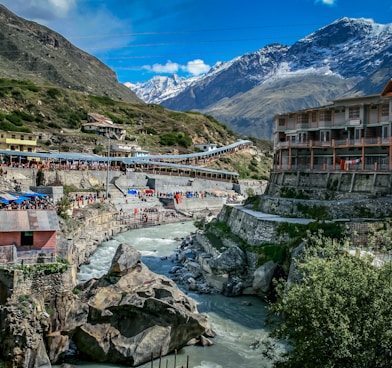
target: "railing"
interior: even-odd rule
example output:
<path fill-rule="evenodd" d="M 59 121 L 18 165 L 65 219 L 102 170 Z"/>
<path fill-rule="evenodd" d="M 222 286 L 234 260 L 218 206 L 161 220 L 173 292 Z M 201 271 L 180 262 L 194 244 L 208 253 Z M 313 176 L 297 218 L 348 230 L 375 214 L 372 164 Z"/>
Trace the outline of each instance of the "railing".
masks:
<path fill-rule="evenodd" d="M 349 165 L 344 168 L 346 169 L 341 169 L 340 165 L 336 164 L 335 167 L 331 164 L 317 164 L 313 165 L 313 168 L 310 168 L 310 165 L 305 165 L 301 164 L 297 165 L 293 164 L 289 166 L 287 163 L 280 165 L 274 165 L 273 170 L 275 172 L 294 172 L 298 171 L 311 172 L 348 172 L 386 172 L 390 171 L 388 165 L 384 163 L 373 162 L 364 164 L 364 169 L 362 169 L 362 164 L 360 163 L 356 165 Z"/>
<path fill-rule="evenodd" d="M 279 142 L 275 144 L 275 149 L 284 148 L 293 148 L 314 147 L 330 147 L 355 146 L 359 146 L 366 145 L 364 146 L 377 145 L 390 145 L 390 137 L 383 137 L 385 138 L 377 137 L 374 138 L 349 139 L 334 139 L 326 141 L 314 140 L 307 140 L 303 142 L 293 142 L 291 141 Z"/>

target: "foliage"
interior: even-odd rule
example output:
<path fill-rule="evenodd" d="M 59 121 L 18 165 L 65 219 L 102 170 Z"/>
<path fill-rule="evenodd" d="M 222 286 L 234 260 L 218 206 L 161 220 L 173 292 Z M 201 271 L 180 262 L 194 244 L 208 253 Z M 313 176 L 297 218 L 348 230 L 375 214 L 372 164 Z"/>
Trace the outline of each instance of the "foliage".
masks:
<path fill-rule="evenodd" d="M 354 367 L 379 368 L 390 367 L 392 348 L 392 315 L 390 311 L 392 300 L 391 265 L 380 267 L 373 267 L 370 257 L 353 256 L 347 253 L 347 240 L 336 241 L 319 232 L 319 234 L 308 237 L 308 244 L 300 258 L 295 261 L 296 272 L 294 281 L 290 283 L 278 282 L 277 289 L 279 300 L 270 306 L 271 311 L 283 318 L 271 335 L 288 341 L 292 344 L 292 349 L 274 365 L 278 367 L 332 367 L 341 368 Z"/>
<path fill-rule="evenodd" d="M 56 206 L 57 210 L 58 217 L 59 216 L 64 219 L 68 218 L 67 212 L 70 208 L 70 204 L 69 199 L 65 196 L 64 196 L 57 202 Z"/>
<path fill-rule="evenodd" d="M 160 138 L 160 144 L 162 145 L 169 146 L 178 145 L 182 146 L 186 148 L 192 145 L 192 139 L 187 133 L 181 132 L 168 132 L 163 134 L 162 134 Z"/>
<path fill-rule="evenodd" d="M 9 121 L 0 121 L 0 129 L 6 131 L 10 131 L 21 132 L 30 133 L 32 132 L 31 128 L 24 126 L 17 126 L 12 123 Z"/>
<path fill-rule="evenodd" d="M 325 206 L 319 205 L 309 205 L 298 202 L 297 207 L 298 211 L 302 213 L 303 215 L 308 217 L 312 219 L 321 220 L 326 220 L 331 219 L 331 215 L 329 214 L 327 209 Z"/>
<path fill-rule="evenodd" d="M 94 102 L 105 105 L 112 106 L 116 104 L 115 101 L 108 97 L 104 96 L 91 96 L 93 95 L 89 96 L 89 99 Z"/>
<path fill-rule="evenodd" d="M 60 90 L 61 89 L 55 88 L 51 88 L 47 90 L 47 94 L 51 99 L 55 99 L 60 98 L 62 94 Z"/>
<path fill-rule="evenodd" d="M 105 146 L 101 144 L 96 145 L 93 149 L 93 153 L 96 154 L 100 154 L 105 150 Z"/>
<path fill-rule="evenodd" d="M 271 260 L 281 265 L 285 263 L 285 261 L 289 259 L 289 253 L 287 245 L 281 244 L 265 244 L 261 246 L 260 245 L 258 255 L 259 253 L 258 265 L 260 266 Z"/>

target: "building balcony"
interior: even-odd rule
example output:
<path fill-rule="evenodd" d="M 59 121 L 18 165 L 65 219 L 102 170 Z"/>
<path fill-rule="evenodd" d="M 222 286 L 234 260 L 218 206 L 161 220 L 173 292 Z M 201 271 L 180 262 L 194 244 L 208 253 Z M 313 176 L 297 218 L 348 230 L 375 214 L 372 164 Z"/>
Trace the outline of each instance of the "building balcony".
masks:
<path fill-rule="evenodd" d="M 292 141 L 279 142 L 275 144 L 275 149 L 296 148 L 309 148 L 342 147 L 347 147 L 370 146 L 390 146 L 390 137 L 374 137 L 372 138 L 350 139 L 334 139 L 326 141 L 313 140 L 309 140 L 304 142 L 290 142 Z"/>
<path fill-rule="evenodd" d="M 20 145 L 27 146 L 25 145 L 32 146 L 36 146 L 37 143 L 36 140 L 25 140 L 9 138 L 6 138 L 5 141 L 6 144 L 9 145 Z"/>

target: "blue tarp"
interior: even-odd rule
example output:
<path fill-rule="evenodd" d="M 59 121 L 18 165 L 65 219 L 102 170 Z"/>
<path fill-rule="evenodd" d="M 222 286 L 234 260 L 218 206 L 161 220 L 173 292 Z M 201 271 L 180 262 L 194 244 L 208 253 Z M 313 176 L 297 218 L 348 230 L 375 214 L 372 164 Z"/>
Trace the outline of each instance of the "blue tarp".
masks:
<path fill-rule="evenodd" d="M 45 194 L 33 192 L 26 192 L 22 194 L 24 195 L 22 196 L 29 197 L 46 197 L 47 195 Z"/>
<path fill-rule="evenodd" d="M 29 197 L 21 196 L 16 199 L 11 202 L 13 202 L 18 204 L 21 203 L 26 200 L 30 200 L 30 198 Z"/>
<path fill-rule="evenodd" d="M 128 194 L 137 194 L 137 190 L 128 190 Z"/>
<path fill-rule="evenodd" d="M 1 198 L 0 198 L 0 203 L 3 204 L 8 204 L 11 202 L 5 199 Z"/>

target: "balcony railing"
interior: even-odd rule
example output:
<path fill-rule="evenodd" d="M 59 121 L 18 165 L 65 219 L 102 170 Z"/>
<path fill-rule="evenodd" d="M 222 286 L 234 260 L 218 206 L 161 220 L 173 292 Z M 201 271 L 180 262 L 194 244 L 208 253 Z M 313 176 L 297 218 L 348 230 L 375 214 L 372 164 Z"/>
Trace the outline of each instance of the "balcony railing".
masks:
<path fill-rule="evenodd" d="M 390 137 L 380 138 L 382 137 L 377 137 L 373 138 L 349 139 L 334 140 L 334 139 L 326 141 L 314 140 L 309 140 L 302 142 L 293 142 L 291 141 L 279 142 L 275 144 L 275 149 L 284 148 L 289 148 L 319 147 L 338 147 L 347 146 L 345 147 L 354 146 L 359 146 L 366 145 L 364 146 L 377 145 L 390 145 Z"/>

